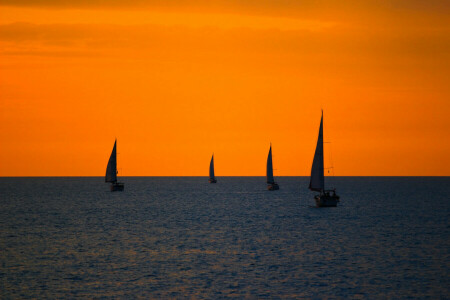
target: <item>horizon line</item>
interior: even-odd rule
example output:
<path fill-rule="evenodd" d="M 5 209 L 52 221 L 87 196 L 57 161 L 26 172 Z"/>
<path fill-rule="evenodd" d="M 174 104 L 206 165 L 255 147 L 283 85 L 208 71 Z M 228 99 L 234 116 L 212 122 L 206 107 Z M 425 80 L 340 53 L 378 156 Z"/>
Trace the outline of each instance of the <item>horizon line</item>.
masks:
<path fill-rule="evenodd" d="M 16 176 L 0 176 L 0 178 L 59 178 L 84 178 L 101 178 L 105 176 L 103 175 L 56 175 L 47 175 L 43 176 L 35 175 L 20 175 Z M 338 175 L 333 176 L 325 176 L 326 178 L 341 177 L 450 177 L 450 175 Z M 208 178 L 208 175 L 131 175 L 129 176 L 120 176 L 120 178 L 139 177 L 203 177 Z M 219 178 L 222 177 L 267 177 L 264 175 L 226 175 L 222 176 L 215 176 Z M 310 177 L 310 175 L 284 175 L 280 176 L 275 176 L 276 178 L 281 177 Z"/>

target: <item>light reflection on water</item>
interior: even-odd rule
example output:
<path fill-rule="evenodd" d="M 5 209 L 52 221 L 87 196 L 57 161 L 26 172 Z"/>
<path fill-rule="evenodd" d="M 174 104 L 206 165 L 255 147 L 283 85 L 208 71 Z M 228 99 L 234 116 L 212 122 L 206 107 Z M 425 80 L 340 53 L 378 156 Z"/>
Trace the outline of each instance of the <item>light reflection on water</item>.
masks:
<path fill-rule="evenodd" d="M 207 298 L 245 297 L 254 298 L 328 298 L 365 298 L 450 297 L 450 236 L 449 211 L 450 178 L 352 177 L 333 179 L 343 200 L 338 208 L 316 209 L 312 194 L 307 189 L 308 177 L 278 177 L 280 191 L 267 192 L 263 177 L 218 177 L 218 184 L 208 184 L 207 178 L 191 177 L 124 177 L 125 192 L 110 193 L 102 178 L 0 178 L 0 298 L 127 297 L 134 296 L 152 298 L 182 297 Z"/>

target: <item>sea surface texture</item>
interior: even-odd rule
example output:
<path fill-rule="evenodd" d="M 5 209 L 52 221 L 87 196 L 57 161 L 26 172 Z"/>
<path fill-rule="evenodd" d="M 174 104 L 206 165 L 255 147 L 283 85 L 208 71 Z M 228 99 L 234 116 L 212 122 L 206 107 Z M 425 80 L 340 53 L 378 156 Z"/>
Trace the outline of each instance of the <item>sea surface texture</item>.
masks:
<path fill-rule="evenodd" d="M 30 298 L 183 298 L 206 299 L 241 298 L 258 299 L 343 298 L 394 299 L 415 298 L 450 299 L 450 177 L 334 177 L 333 183 L 342 199 L 337 208 L 314 208 L 314 194 L 307 189 L 309 179 L 305 177 L 278 177 L 279 191 L 267 191 L 264 177 L 218 177 L 218 184 L 209 184 L 206 177 L 122 177 L 126 191 L 111 193 L 103 178 L 0 178 L 0 299 Z"/>

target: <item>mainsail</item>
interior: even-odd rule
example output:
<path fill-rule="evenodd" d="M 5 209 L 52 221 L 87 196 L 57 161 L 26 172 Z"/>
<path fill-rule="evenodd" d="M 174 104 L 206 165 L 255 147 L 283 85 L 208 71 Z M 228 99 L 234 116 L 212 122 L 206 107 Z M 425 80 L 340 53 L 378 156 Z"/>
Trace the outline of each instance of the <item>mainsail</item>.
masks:
<path fill-rule="evenodd" d="M 214 154 L 213 154 L 210 162 L 209 177 L 211 179 L 215 179 L 214 170 Z"/>
<path fill-rule="evenodd" d="M 323 110 L 320 125 L 318 138 L 315 153 L 311 170 L 311 174 L 309 188 L 311 190 L 320 192 L 324 190 L 324 164 L 323 141 Z"/>
<path fill-rule="evenodd" d="M 117 140 L 116 140 L 110 157 L 108 163 L 106 171 L 105 182 L 110 182 L 114 183 L 117 182 L 117 159 L 116 146 Z"/>
<path fill-rule="evenodd" d="M 267 160 L 267 166 L 266 171 L 267 183 L 269 184 L 273 184 L 274 182 L 273 172 L 272 155 L 272 150 L 270 145 L 270 148 Z"/>

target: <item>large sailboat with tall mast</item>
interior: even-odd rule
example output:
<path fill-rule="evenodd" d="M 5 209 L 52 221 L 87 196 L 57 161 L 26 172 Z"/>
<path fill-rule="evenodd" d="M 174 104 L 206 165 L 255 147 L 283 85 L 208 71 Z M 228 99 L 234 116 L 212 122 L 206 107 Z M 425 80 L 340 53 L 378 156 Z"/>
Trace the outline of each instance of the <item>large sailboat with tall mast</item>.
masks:
<path fill-rule="evenodd" d="M 319 195 L 315 195 L 316 207 L 336 207 L 338 202 L 340 201 L 340 197 L 336 193 L 335 189 L 326 190 L 325 187 L 324 164 L 323 129 L 323 110 L 322 113 L 320 125 L 318 138 L 311 171 L 310 181 L 309 188 L 310 190 L 319 192 Z"/>
<path fill-rule="evenodd" d="M 268 184 L 267 189 L 270 191 L 279 190 L 279 185 L 275 182 L 273 174 L 273 167 L 272 156 L 272 152 L 271 143 L 270 145 L 269 154 L 268 154 L 266 170 L 266 174 L 267 184 Z"/>
<path fill-rule="evenodd" d="M 124 184 L 117 181 L 117 172 L 118 174 L 117 167 L 117 140 L 116 138 L 114 145 L 111 155 L 109 159 L 106 171 L 105 180 L 105 182 L 111 183 L 111 184 L 110 188 L 111 192 L 118 191 L 123 191 L 124 189 Z"/>
<path fill-rule="evenodd" d="M 213 154 L 210 162 L 209 175 L 209 183 L 217 183 L 217 181 L 215 177 L 214 170 L 214 154 Z"/>

